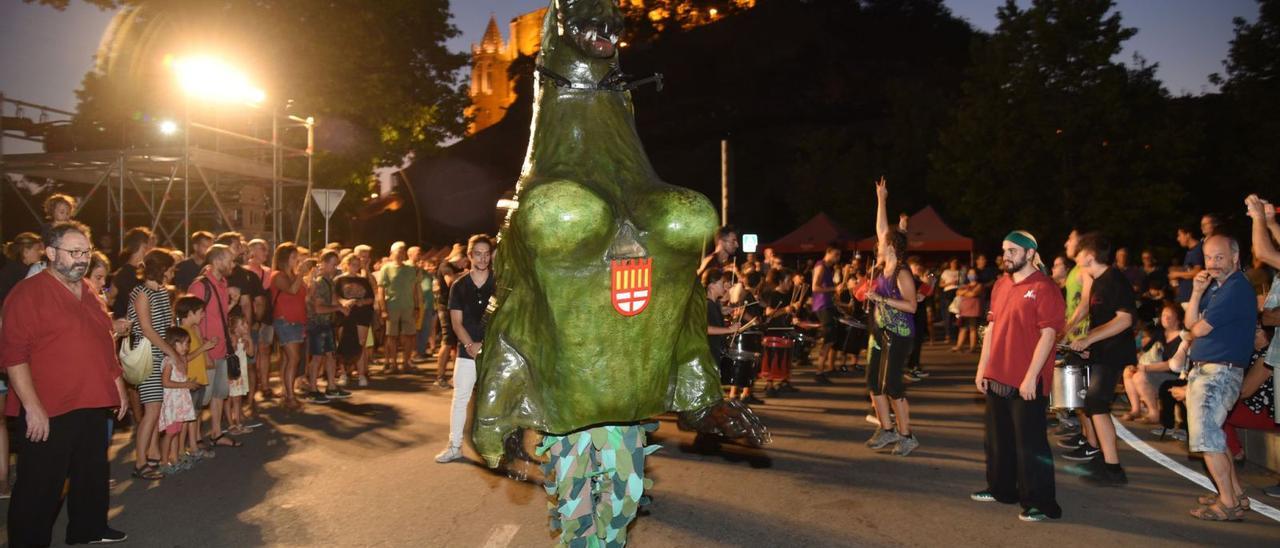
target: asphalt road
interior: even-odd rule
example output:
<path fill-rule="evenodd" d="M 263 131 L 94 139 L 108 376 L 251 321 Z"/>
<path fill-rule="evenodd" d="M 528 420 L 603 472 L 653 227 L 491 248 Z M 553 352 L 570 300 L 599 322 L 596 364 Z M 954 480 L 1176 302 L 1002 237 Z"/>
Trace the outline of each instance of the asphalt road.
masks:
<path fill-rule="evenodd" d="M 862 445 L 875 428 L 863 419 L 868 407 L 861 379 L 843 374 L 833 386 L 815 386 L 804 369 L 797 374 L 801 393 L 771 399 L 755 408 L 773 432 L 774 443 L 763 451 L 732 444 L 699 445 L 666 416 L 654 438 L 666 448 L 648 460 L 654 503 L 630 530 L 632 546 L 1102 546 L 1280 546 L 1280 524 L 1253 512 L 1241 523 L 1200 523 L 1186 514 L 1203 490 L 1120 443 L 1130 485 L 1120 488 L 1091 487 L 1064 471 L 1068 462 L 1057 458 L 1058 499 L 1065 512 L 1062 520 L 1030 524 L 1017 521 L 1018 507 L 970 502 L 967 494 L 983 486 L 981 402 L 971 385 L 974 358 L 926 346 L 926 367 L 933 375 L 907 390 L 920 449 L 905 459 L 872 451 Z M 292 412 L 268 405 L 263 414 L 267 426 L 241 438 L 244 448 L 217 450 L 217 456 L 184 473 L 153 483 L 129 478 L 132 457 L 127 432 L 117 433 L 113 450 L 112 526 L 127 532 L 136 546 L 548 546 L 555 540 L 547 528 L 546 500 L 535 469 L 524 482 L 481 467 L 477 454 L 467 448 L 468 461 L 439 465 L 432 460 L 446 441 L 449 392 L 429 386 L 423 373 L 377 376 L 351 399 Z M 1257 489 L 1275 479 L 1250 469 L 1250 495 L 1279 507 Z M 1172 442 L 1152 444 L 1184 464 L 1187 456 Z M 61 543 L 65 511 L 53 538 Z M 1147 440 L 1148 431 L 1131 428 Z"/>

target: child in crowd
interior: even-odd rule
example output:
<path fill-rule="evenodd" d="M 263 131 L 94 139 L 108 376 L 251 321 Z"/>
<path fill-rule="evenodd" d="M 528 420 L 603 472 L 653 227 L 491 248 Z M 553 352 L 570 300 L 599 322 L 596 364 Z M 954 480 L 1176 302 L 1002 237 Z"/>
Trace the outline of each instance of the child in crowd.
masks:
<path fill-rule="evenodd" d="M 232 345 L 235 349 L 235 354 L 239 362 L 242 374 L 239 378 L 228 380 L 230 404 L 227 408 L 227 420 L 230 425 L 228 432 L 234 435 L 247 433 L 252 430 L 245 426 L 242 420 L 241 405 L 243 398 L 249 394 L 248 371 L 250 371 L 249 362 L 249 357 L 254 354 L 255 346 L 251 341 L 248 322 L 243 312 L 239 306 L 234 306 L 228 313 L 228 331 L 232 339 Z"/>
<path fill-rule="evenodd" d="M 158 428 L 163 434 L 162 448 L 163 452 L 163 462 L 160 471 L 167 476 L 191 468 L 187 461 L 179 461 L 180 449 L 182 442 L 184 425 L 195 420 L 195 412 L 192 401 L 191 390 L 198 388 L 198 384 L 187 379 L 188 362 L 166 357 L 162 363 L 162 385 L 164 389 L 163 398 Z M 180 355 L 186 355 L 190 347 L 190 337 L 185 329 L 169 329 L 165 336 L 166 342 Z"/>
<path fill-rule="evenodd" d="M 184 449 L 183 460 L 189 464 L 205 458 L 212 458 L 214 453 L 211 447 L 203 447 L 199 444 L 200 420 L 202 411 L 209 403 L 207 384 L 215 366 L 212 361 L 207 359 L 206 352 L 214 347 L 215 341 L 202 341 L 198 325 L 203 321 L 206 303 L 200 298 L 188 295 L 178 299 L 173 310 L 180 328 L 186 333 L 189 341 L 188 350 L 184 352 L 186 357 L 185 372 L 188 380 L 193 383 L 191 397 L 195 418 L 185 426 L 186 443 Z"/>

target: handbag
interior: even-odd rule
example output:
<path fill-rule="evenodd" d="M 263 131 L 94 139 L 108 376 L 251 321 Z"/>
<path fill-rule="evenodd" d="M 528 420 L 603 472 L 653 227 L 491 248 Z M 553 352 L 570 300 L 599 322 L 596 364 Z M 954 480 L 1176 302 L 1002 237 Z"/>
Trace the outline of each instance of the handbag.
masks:
<path fill-rule="evenodd" d="M 152 348 L 150 340 L 142 336 L 137 344 L 130 345 L 131 337 L 124 337 L 119 350 L 119 357 L 123 370 L 123 379 L 131 385 L 138 385 L 150 377 L 154 366 L 152 356 Z"/>
<path fill-rule="evenodd" d="M 227 326 L 227 315 L 225 311 L 225 304 L 213 287 L 212 283 L 206 278 L 202 277 L 201 281 L 205 285 L 207 294 L 210 296 L 210 300 L 217 300 L 220 317 L 222 318 L 222 327 L 224 334 L 223 340 L 226 351 L 225 358 L 227 369 L 228 380 L 239 380 L 242 374 L 239 359 L 231 345 L 229 333 Z"/>
<path fill-rule="evenodd" d="M 958 316 L 960 313 L 960 306 L 963 299 L 967 297 L 956 295 L 952 300 L 948 307 L 947 311 L 951 314 Z"/>

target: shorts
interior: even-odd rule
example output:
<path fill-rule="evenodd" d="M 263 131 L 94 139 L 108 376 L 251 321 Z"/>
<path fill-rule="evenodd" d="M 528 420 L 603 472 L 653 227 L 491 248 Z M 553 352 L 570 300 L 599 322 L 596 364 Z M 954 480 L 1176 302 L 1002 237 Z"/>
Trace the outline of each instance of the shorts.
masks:
<path fill-rule="evenodd" d="M 1187 379 L 1186 406 L 1189 449 L 1193 452 L 1204 452 L 1225 453 L 1228 451 L 1223 426 L 1239 395 L 1245 370 L 1218 363 L 1204 363 L 1191 368 Z"/>
<path fill-rule="evenodd" d="M 281 344 L 294 344 L 303 342 L 305 335 L 305 326 L 300 323 L 296 323 L 277 318 L 274 322 L 274 332 Z"/>
<path fill-rule="evenodd" d="M 386 336 L 408 336 L 417 334 L 417 321 L 414 313 L 414 309 L 388 309 L 387 313 Z"/>
<path fill-rule="evenodd" d="M 314 356 L 334 353 L 336 349 L 333 326 L 326 324 L 320 325 L 311 325 L 307 327 L 307 339 L 309 352 Z"/>
<path fill-rule="evenodd" d="M 265 323 L 260 325 L 258 329 L 253 332 L 253 338 L 255 343 L 259 345 L 271 345 L 274 341 L 274 336 L 275 332 L 274 327 L 271 323 Z"/>
<path fill-rule="evenodd" d="M 878 328 L 873 328 L 870 341 L 870 347 L 866 369 L 866 380 L 869 392 L 873 395 L 885 395 L 892 399 L 901 399 L 905 397 L 905 386 L 903 380 L 904 371 L 914 345 L 913 337 L 903 337 Z"/>
<path fill-rule="evenodd" d="M 201 387 L 192 391 L 192 397 L 193 405 L 197 411 L 207 408 L 211 401 L 212 392 L 209 390 L 207 385 L 201 385 Z"/>
<path fill-rule="evenodd" d="M 459 342 L 456 334 L 453 330 L 451 320 L 450 311 L 446 310 L 438 310 L 437 315 L 438 322 L 441 332 L 441 336 L 444 346 L 457 346 Z"/>
<path fill-rule="evenodd" d="M 215 365 L 213 373 L 209 378 L 210 382 L 208 386 L 209 395 L 207 397 L 213 399 L 226 399 L 229 395 L 228 376 L 227 361 L 225 358 L 212 360 Z"/>
<path fill-rule="evenodd" d="M 838 336 L 838 324 L 836 319 L 835 310 L 829 307 L 818 310 L 817 313 L 821 330 L 821 335 L 824 344 L 830 345 L 836 343 Z"/>
<path fill-rule="evenodd" d="M 1102 415 L 1110 414 L 1112 405 L 1116 398 L 1115 388 L 1120 380 L 1125 366 L 1096 363 L 1089 365 L 1089 385 L 1085 396 L 1084 411 L 1087 416 Z"/>

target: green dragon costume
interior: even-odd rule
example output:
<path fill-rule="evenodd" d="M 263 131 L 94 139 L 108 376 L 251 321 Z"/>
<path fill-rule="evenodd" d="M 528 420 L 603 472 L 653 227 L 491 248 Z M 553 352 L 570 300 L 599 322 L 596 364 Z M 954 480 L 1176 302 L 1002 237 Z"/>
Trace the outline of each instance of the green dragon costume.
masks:
<path fill-rule="evenodd" d="M 544 433 L 540 454 L 548 454 L 548 492 L 554 496 L 552 526 L 560 529 L 563 545 L 625 545 L 625 531 L 642 499 L 644 457 L 658 448 L 645 446 L 645 433 L 657 427 L 650 419 L 667 411 L 680 412 L 681 426 L 728 437 L 744 437 L 757 446 L 768 442 L 768 432 L 746 406 L 724 400 L 707 339 L 705 294 L 694 272 L 717 224 L 715 211 L 703 194 L 659 181 L 635 131 L 631 90 L 618 68 L 616 46 L 623 18 L 612 0 L 553 0 L 547 15 L 539 59 L 531 140 L 517 190 L 518 205 L 500 232 L 494 270 L 497 288 L 479 362 L 472 440 L 490 468 L 500 465 L 506 438 L 523 427 Z"/>

